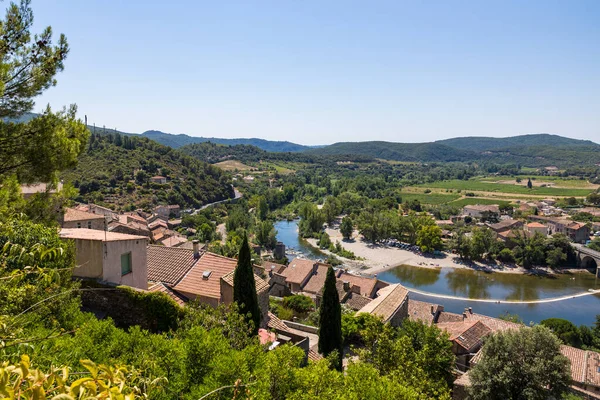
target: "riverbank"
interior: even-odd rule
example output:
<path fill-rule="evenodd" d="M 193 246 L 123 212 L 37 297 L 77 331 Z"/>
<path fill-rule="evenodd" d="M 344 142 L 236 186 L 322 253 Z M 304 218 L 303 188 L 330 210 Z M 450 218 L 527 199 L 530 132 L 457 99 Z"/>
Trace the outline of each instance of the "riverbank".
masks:
<path fill-rule="evenodd" d="M 399 248 L 366 242 L 355 230 L 351 240 L 346 242 L 338 229 L 329 228 L 325 230 L 333 243 L 340 242 L 345 249 L 351 251 L 363 260 L 352 260 L 337 256 L 350 270 L 364 274 L 375 274 L 404 265 L 427 268 L 451 268 L 490 272 L 518 274 L 555 274 L 556 272 L 549 268 L 526 269 L 518 266 L 506 264 L 489 264 L 477 262 L 464 262 L 456 255 L 445 253 L 440 257 L 429 257 Z M 317 239 L 306 239 L 309 244 L 318 249 Z M 560 271 L 563 272 L 581 272 L 586 270 L 576 269 Z M 325 250 L 320 250 L 326 254 L 332 254 Z"/>

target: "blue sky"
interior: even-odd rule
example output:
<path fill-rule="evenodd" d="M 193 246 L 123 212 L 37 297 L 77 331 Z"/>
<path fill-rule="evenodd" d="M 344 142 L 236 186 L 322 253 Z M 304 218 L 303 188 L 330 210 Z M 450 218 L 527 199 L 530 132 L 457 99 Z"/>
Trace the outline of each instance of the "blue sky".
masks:
<path fill-rule="evenodd" d="M 37 111 L 49 103 L 55 109 L 74 102 L 89 122 L 133 133 L 151 129 L 208 137 L 257 137 L 308 144 L 324 144 L 342 141 L 384 140 L 402 142 L 422 142 L 458 136 L 509 136 L 527 133 L 552 133 L 600 142 L 600 1 L 386 1 L 274 1 L 32 0 L 37 30 L 52 24 L 55 34 L 66 33 L 71 49 L 64 72 L 58 76 L 58 84 L 37 100 Z"/>

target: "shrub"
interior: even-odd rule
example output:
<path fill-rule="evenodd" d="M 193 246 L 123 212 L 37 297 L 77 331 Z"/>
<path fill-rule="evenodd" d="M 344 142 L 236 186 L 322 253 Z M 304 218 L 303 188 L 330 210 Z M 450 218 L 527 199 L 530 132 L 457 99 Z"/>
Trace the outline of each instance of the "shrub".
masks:
<path fill-rule="evenodd" d="M 299 313 L 306 313 L 312 311 L 314 308 L 314 304 L 311 298 L 307 296 L 303 295 L 292 295 L 294 296 L 285 297 L 283 301 L 284 306 L 293 310 Z"/>

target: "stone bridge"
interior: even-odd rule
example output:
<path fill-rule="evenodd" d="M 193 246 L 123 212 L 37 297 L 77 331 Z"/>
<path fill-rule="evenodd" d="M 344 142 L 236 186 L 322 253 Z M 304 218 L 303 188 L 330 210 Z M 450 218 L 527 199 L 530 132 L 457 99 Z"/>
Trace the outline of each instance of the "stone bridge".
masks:
<path fill-rule="evenodd" d="M 579 244 L 573 244 L 577 255 L 578 265 L 584 268 L 588 269 L 592 269 L 596 271 L 596 276 L 600 276 L 600 252 L 591 249 L 583 245 Z"/>

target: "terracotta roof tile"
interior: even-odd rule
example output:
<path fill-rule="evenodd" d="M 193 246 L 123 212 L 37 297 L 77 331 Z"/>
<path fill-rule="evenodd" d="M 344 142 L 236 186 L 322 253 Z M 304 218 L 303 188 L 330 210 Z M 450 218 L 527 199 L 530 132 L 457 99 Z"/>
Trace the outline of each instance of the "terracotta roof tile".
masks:
<path fill-rule="evenodd" d="M 561 353 L 569 359 L 571 363 L 571 373 L 573 381 L 582 384 L 600 387 L 600 353 L 592 351 L 588 351 L 579 349 L 569 346 L 561 345 Z"/>
<path fill-rule="evenodd" d="M 394 314 L 408 298 L 408 290 L 399 284 L 392 284 L 378 291 L 378 296 L 376 298 L 359 310 L 359 313 L 365 312 L 382 317 L 383 321 L 387 322 L 392 318 Z"/>
<path fill-rule="evenodd" d="M 375 278 L 365 277 L 352 274 L 346 272 L 342 272 L 338 277 L 339 280 L 349 282 L 353 286 L 358 286 L 360 289 L 360 294 L 367 297 L 371 297 L 377 285 L 381 287 L 387 286 L 388 284 Z"/>
<path fill-rule="evenodd" d="M 71 208 L 67 208 L 65 212 L 64 219 L 65 222 L 81 221 L 92 220 L 102 220 L 105 218 L 103 215 L 95 214 L 84 211 Z"/>
<path fill-rule="evenodd" d="M 176 284 L 190 269 L 197 261 L 194 257 L 193 250 L 178 248 L 172 248 L 154 245 L 149 245 L 147 249 L 148 281 L 161 282 L 172 285 Z"/>
<path fill-rule="evenodd" d="M 323 356 L 314 350 L 313 349 L 309 349 L 308 354 L 308 359 L 314 362 L 317 362 L 323 359 Z"/>
<path fill-rule="evenodd" d="M 199 259 L 189 270 L 179 282 L 175 284 L 174 289 L 183 293 L 198 296 L 220 299 L 220 279 L 227 274 L 235 269 L 238 260 L 207 252 L 201 255 Z M 203 273 L 210 271 L 210 276 L 207 278 L 203 277 Z M 179 249 L 182 251 L 190 251 L 185 249 Z"/>
<path fill-rule="evenodd" d="M 525 325 L 496 318 L 487 316 L 475 313 L 468 312 L 464 315 L 466 315 L 466 320 L 471 321 L 481 321 L 493 331 L 502 331 L 512 329 L 519 329 Z"/>
<path fill-rule="evenodd" d="M 439 328 L 448 332 L 450 336 L 450 340 L 455 342 L 466 350 L 469 351 L 481 345 L 484 337 L 493 331 L 483 323 L 479 321 L 465 321 L 463 322 L 454 322 L 438 323 L 437 325 Z"/>
<path fill-rule="evenodd" d="M 420 321 L 424 323 L 429 324 L 433 323 L 437 313 L 440 309 L 440 305 L 414 300 L 409 298 L 408 305 L 408 315 L 410 319 L 416 321 Z M 433 314 L 432 311 L 432 306 L 433 308 Z"/>
<path fill-rule="evenodd" d="M 303 288 L 303 291 L 308 293 L 315 294 L 320 292 L 324 286 L 325 281 L 327 273 L 329 266 L 324 264 L 318 263 L 316 272 L 311 275 L 308 281 Z"/>
<path fill-rule="evenodd" d="M 60 232 L 60 237 L 63 239 L 70 239 L 93 240 L 106 242 L 128 240 L 148 240 L 148 237 L 126 234 L 106 231 L 102 230 L 69 228 L 63 228 Z"/>
<path fill-rule="evenodd" d="M 282 271 L 281 270 L 280 274 L 286 277 L 286 281 L 290 283 L 294 283 L 299 285 L 303 283 L 312 272 L 315 262 L 311 260 L 302 259 L 296 258 L 290 262 L 288 266 Z"/>
<path fill-rule="evenodd" d="M 369 298 L 353 292 L 350 292 L 348 296 L 343 303 L 353 310 L 357 311 L 361 309 L 371 302 L 373 300 Z"/>
<path fill-rule="evenodd" d="M 271 329 L 285 331 L 289 331 L 290 329 L 284 322 L 272 313 L 272 312 L 268 311 L 268 327 Z"/>
<path fill-rule="evenodd" d="M 460 322 L 464 319 L 462 315 L 444 311 L 442 312 L 441 312 L 438 318 L 438 323 L 451 322 Z"/>
<path fill-rule="evenodd" d="M 269 289 L 269 284 L 265 280 L 258 276 L 259 275 L 254 274 L 255 283 L 255 287 L 258 294 L 264 291 L 268 291 Z M 234 276 L 235 270 L 232 270 L 232 271 L 228 273 L 222 277 L 223 281 L 226 282 L 229 286 L 233 287 L 234 283 Z"/>
<path fill-rule="evenodd" d="M 148 291 L 153 292 L 160 292 L 164 293 L 181 306 L 184 306 L 187 300 L 184 296 L 174 291 L 170 288 L 163 284 L 164 283 L 158 282 L 160 283 L 156 283 L 148 288 Z"/>

